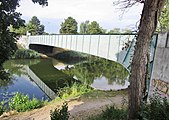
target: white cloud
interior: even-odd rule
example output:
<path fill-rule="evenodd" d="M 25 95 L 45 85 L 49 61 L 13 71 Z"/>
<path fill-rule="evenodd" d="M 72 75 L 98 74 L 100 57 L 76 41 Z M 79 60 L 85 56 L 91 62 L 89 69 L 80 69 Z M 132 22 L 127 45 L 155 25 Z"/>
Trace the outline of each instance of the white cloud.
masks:
<path fill-rule="evenodd" d="M 116 9 L 117 7 L 118 6 L 113 6 L 113 0 L 48 0 L 49 4 L 47 7 L 43 7 L 32 3 L 31 0 L 21 0 L 21 6 L 16 10 L 24 14 L 22 15 L 28 17 L 37 16 L 38 18 L 45 19 L 57 19 L 62 20 L 70 16 L 71 16 L 77 20 L 79 22 L 81 22 L 87 20 L 93 21 L 94 20 L 98 21 L 103 27 L 104 29 L 104 26 L 112 27 L 114 26 L 118 27 L 118 23 L 119 24 L 121 24 L 119 26 L 127 26 L 133 23 L 138 21 L 139 20 L 142 7 L 141 5 L 131 8 L 128 12 L 124 14 L 122 19 L 120 19 L 119 15 L 121 14 L 120 10 Z"/>

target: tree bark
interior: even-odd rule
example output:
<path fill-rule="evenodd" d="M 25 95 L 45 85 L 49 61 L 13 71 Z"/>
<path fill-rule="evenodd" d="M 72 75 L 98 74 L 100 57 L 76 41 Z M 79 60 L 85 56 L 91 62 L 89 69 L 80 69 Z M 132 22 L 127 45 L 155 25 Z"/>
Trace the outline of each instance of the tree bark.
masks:
<path fill-rule="evenodd" d="M 129 79 L 130 81 L 129 92 L 128 90 L 129 98 L 129 114 L 128 119 L 131 120 L 136 118 L 141 104 L 142 103 L 142 99 L 145 86 L 146 64 L 146 57 L 152 36 L 156 29 L 157 23 L 161 10 L 163 8 L 165 1 L 166 0 L 145 0 L 140 22 L 139 29 L 139 30 L 136 43 L 135 50 L 131 66 L 131 74 Z"/>

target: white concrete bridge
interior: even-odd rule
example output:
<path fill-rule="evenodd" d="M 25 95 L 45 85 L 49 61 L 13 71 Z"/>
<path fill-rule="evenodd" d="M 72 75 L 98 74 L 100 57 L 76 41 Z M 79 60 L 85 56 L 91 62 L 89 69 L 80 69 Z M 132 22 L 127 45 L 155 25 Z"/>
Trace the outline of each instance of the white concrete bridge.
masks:
<path fill-rule="evenodd" d="M 56 47 L 68 49 L 93 55 L 118 62 L 124 65 L 124 67 L 128 68 L 129 70 L 132 57 L 134 50 L 135 39 L 135 35 L 42 35 L 40 36 L 29 36 L 28 39 L 28 45 L 32 44 L 36 44 L 45 45 Z M 153 36 L 151 43 L 150 50 L 150 60 L 151 64 L 152 72 L 150 83 L 150 95 L 156 90 L 158 94 L 169 98 L 169 60 L 169 34 L 165 33 L 161 33 Z M 122 49 L 127 41 L 131 41 L 131 43 L 126 50 L 122 50 Z"/>
<path fill-rule="evenodd" d="M 85 53 L 96 56 L 101 57 L 106 59 L 115 61 L 119 63 L 123 64 L 123 66 L 129 69 L 132 58 L 133 52 L 134 52 L 135 36 L 134 34 L 128 35 L 122 34 L 120 35 L 47 35 L 33 36 L 29 36 L 28 39 L 29 40 L 28 45 L 33 44 L 45 45 L 55 47 L 63 48 L 76 51 Z M 157 38 L 157 35 L 154 35 L 152 39 L 151 46 L 151 61 L 153 61 L 155 46 Z M 131 42 L 126 50 L 122 50 L 122 49 L 129 40 Z"/>

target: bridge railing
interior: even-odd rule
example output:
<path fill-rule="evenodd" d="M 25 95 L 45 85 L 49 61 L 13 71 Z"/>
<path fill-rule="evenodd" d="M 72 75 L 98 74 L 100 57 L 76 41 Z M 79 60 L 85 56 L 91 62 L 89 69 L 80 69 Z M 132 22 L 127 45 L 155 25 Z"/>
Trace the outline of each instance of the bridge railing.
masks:
<path fill-rule="evenodd" d="M 135 38 L 135 34 L 123 34 L 117 35 L 119 34 L 113 35 L 63 35 L 59 34 L 57 35 L 47 35 L 31 36 L 27 39 L 29 39 L 29 44 L 38 44 L 51 46 L 63 48 L 81 52 L 97 56 L 107 59 L 111 60 L 116 61 L 122 64 L 127 68 L 129 68 L 134 50 Z M 154 49 L 152 45 L 151 47 L 151 59 L 153 59 L 154 51 Z M 156 36 L 158 35 L 154 35 L 153 38 L 152 43 L 156 43 Z M 128 48 L 126 49 L 121 49 L 126 46 Z M 129 45 L 125 44 L 127 43 L 131 43 Z"/>

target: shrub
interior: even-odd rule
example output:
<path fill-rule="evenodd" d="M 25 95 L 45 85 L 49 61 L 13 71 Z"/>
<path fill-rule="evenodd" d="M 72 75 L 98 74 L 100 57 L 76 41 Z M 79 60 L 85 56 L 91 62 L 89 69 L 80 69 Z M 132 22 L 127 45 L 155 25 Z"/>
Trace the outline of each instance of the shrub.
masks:
<path fill-rule="evenodd" d="M 0 117 L 2 115 L 5 110 L 4 106 L 4 102 L 0 102 Z"/>
<path fill-rule="evenodd" d="M 75 83 L 70 87 L 68 86 L 60 89 L 58 92 L 58 96 L 63 99 L 65 99 L 69 97 L 76 97 L 84 94 L 89 92 L 94 88 L 92 88 L 88 85 L 82 84 L 84 85 L 76 83 Z"/>
<path fill-rule="evenodd" d="M 65 104 L 64 102 L 61 108 L 62 109 L 57 109 L 57 107 L 54 111 L 50 111 L 50 114 L 51 120 L 68 120 L 69 118 L 70 113 L 68 111 L 68 105 L 65 101 Z"/>
<path fill-rule="evenodd" d="M 9 104 L 10 110 L 15 110 L 19 112 L 29 111 L 30 110 L 41 107 L 44 103 L 45 102 L 40 101 L 37 99 L 33 97 L 33 98 L 34 99 L 30 100 L 28 95 L 24 95 L 20 93 L 16 93 L 16 95 L 12 98 L 10 99 Z"/>
<path fill-rule="evenodd" d="M 111 107 L 107 107 L 105 111 L 103 111 L 100 115 L 92 117 L 93 118 L 88 118 L 91 120 L 127 120 L 127 110 L 125 109 L 119 109 L 114 106 L 109 106 Z"/>
<path fill-rule="evenodd" d="M 150 103 L 148 104 L 143 104 L 143 106 L 142 106 L 140 111 L 138 115 L 138 119 L 143 120 L 147 119 L 148 120 L 169 120 L 169 103 L 166 98 L 160 98 L 159 96 L 155 95 L 154 97 L 150 98 Z"/>
<path fill-rule="evenodd" d="M 88 56 L 87 54 L 79 52 L 73 51 L 66 51 L 59 53 L 53 56 L 54 58 L 62 61 L 65 63 L 73 64 L 87 60 Z M 73 62 L 72 60 L 73 58 Z"/>
<path fill-rule="evenodd" d="M 18 59 L 31 59 L 40 58 L 40 54 L 37 52 L 33 50 L 27 49 L 18 49 L 15 53 L 13 58 Z"/>

